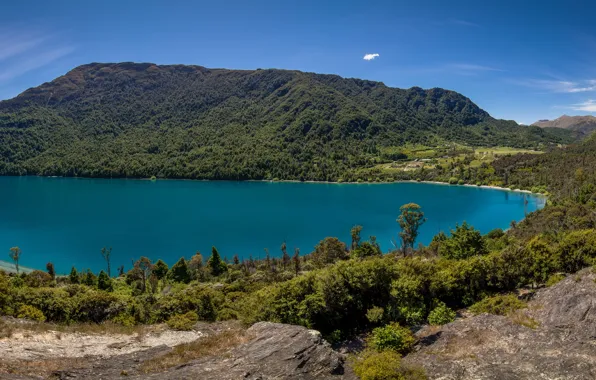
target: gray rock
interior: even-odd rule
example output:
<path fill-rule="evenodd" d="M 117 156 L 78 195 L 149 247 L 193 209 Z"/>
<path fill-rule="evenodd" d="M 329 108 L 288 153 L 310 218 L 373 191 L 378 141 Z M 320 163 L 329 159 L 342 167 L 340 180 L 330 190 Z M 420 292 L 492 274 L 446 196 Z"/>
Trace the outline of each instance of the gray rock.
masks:
<path fill-rule="evenodd" d="M 568 277 L 552 287 L 539 290 L 529 302 L 528 309 L 508 317 L 485 314 L 455 321 L 436 331 L 429 327 L 417 332 L 422 339 L 418 351 L 406 357 L 404 361 L 424 366 L 430 379 L 451 380 L 513 380 L 524 379 L 581 380 L 596 379 L 596 276 L 590 268 Z"/>
<path fill-rule="evenodd" d="M 332 349 L 328 343 L 322 339 L 319 332 L 298 326 L 264 322 L 260 322 L 249 328 L 248 333 L 253 334 L 254 338 L 248 342 L 237 347 L 228 354 L 222 357 L 209 357 L 197 360 L 166 372 L 143 377 L 151 379 L 207 379 L 230 380 L 242 379 L 253 380 L 284 379 L 310 380 L 319 379 L 334 379 L 351 380 L 357 378 L 344 364 L 344 358 Z"/>
<path fill-rule="evenodd" d="M 160 346 L 147 350 L 124 355 L 120 355 L 107 359 L 89 359 L 88 365 L 83 368 L 64 369 L 53 373 L 53 378 L 64 379 L 123 379 L 123 374 L 132 379 L 169 379 L 258 380 L 281 379 L 310 380 L 318 379 L 329 380 L 355 380 L 356 376 L 344 364 L 344 357 L 333 350 L 329 344 L 321 337 L 319 332 L 298 326 L 261 322 L 250 327 L 247 332 L 253 339 L 232 349 L 224 355 L 205 357 L 158 373 L 144 374 L 139 370 L 143 363 L 150 361 L 172 351 L 167 346 Z"/>

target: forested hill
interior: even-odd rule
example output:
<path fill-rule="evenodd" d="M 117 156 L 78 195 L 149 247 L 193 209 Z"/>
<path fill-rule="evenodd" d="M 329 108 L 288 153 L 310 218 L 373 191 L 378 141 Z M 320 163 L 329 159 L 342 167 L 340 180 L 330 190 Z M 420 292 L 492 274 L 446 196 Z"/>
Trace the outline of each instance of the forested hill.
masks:
<path fill-rule="evenodd" d="M 152 176 L 217 179 L 260 179 L 264 178 L 334 180 L 355 169 L 371 165 L 383 159 L 383 149 L 414 143 L 435 146 L 449 141 L 478 146 L 503 145 L 517 147 L 537 147 L 541 144 L 570 142 L 569 131 L 517 125 L 514 121 L 496 120 L 465 97 L 453 91 L 415 88 L 405 90 L 388 87 L 379 82 L 284 70 L 230 70 L 178 65 L 162 66 L 146 63 L 94 64 L 79 66 L 53 81 L 28 90 L 15 98 L 0 102 L 0 174 L 29 174 L 118 177 L 147 177 Z"/>

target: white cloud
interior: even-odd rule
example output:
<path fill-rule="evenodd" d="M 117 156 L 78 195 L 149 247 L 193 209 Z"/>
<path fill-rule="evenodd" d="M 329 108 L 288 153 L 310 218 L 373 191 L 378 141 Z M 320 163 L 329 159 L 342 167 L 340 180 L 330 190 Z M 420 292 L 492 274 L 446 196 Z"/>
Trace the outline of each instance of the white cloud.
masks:
<path fill-rule="evenodd" d="M 369 53 L 364 55 L 363 59 L 368 61 L 373 60 L 377 57 L 381 56 L 377 53 Z"/>
<path fill-rule="evenodd" d="M 497 68 L 489 66 L 485 66 L 481 65 L 464 63 L 457 63 L 459 64 L 454 64 L 450 65 L 451 68 L 460 70 L 473 72 L 488 71 L 504 71 L 504 70 Z"/>
<path fill-rule="evenodd" d="M 557 93 L 575 93 L 596 91 L 596 80 L 571 81 L 559 80 L 539 80 L 529 79 L 531 80 L 518 81 L 515 83 L 529 87 L 535 88 Z"/>
<path fill-rule="evenodd" d="M 61 47 L 52 50 L 48 50 L 38 54 L 33 55 L 22 61 L 20 61 L 8 67 L 9 68 L 0 67 L 0 82 L 5 82 L 13 79 L 30 71 L 40 68 L 49 64 L 54 61 L 67 55 L 74 51 L 74 47 Z"/>
<path fill-rule="evenodd" d="M 480 27 L 480 25 L 475 23 L 460 19 L 450 19 L 448 22 L 452 24 L 464 26 L 473 27 Z"/>
<path fill-rule="evenodd" d="M 593 113 L 596 112 L 596 100 L 594 100 L 590 99 L 582 103 L 575 104 L 570 107 L 574 110 L 579 111 L 589 112 Z"/>
<path fill-rule="evenodd" d="M 39 30 L 34 31 L 28 30 L 23 27 L 13 26 L 0 27 L 0 83 L 8 82 L 26 73 L 45 66 L 71 53 L 75 49 L 60 39 L 58 35 Z"/>

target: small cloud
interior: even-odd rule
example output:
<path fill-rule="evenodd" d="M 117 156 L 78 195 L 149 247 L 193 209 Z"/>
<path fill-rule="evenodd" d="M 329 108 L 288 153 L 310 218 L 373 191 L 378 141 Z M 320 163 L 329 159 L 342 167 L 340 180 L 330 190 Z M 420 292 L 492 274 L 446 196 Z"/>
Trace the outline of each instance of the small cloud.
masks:
<path fill-rule="evenodd" d="M 473 27 L 480 27 L 480 25 L 475 23 L 460 19 L 449 19 L 448 22 L 452 24 L 464 26 Z"/>
<path fill-rule="evenodd" d="M 596 100 L 594 100 L 590 99 L 582 103 L 575 104 L 570 107 L 572 109 L 576 111 L 581 111 L 593 113 L 596 112 Z"/>
<path fill-rule="evenodd" d="M 67 55 L 74 51 L 74 47 L 63 47 L 55 49 L 42 52 L 44 53 L 37 54 L 25 60 L 19 62 L 6 69 L 0 67 L 0 82 L 4 82 L 9 81 L 30 71 L 40 68 L 49 64 L 54 61 Z"/>
<path fill-rule="evenodd" d="M 373 53 L 371 54 L 369 53 L 364 55 L 363 59 L 368 61 L 373 60 L 378 57 L 381 56 L 377 53 Z"/>
<path fill-rule="evenodd" d="M 539 80 L 529 79 L 531 80 L 516 81 L 517 84 L 525 86 L 544 90 L 556 93 L 575 93 L 596 91 L 596 80 L 571 81 L 559 80 Z"/>
<path fill-rule="evenodd" d="M 8 82 L 26 73 L 45 66 L 73 52 L 74 48 L 60 40 L 56 34 L 51 34 L 42 31 L 24 32 L 22 28 L 13 26 L 0 29 L 0 83 L 4 82 Z"/>
<path fill-rule="evenodd" d="M 481 65 L 464 63 L 457 63 L 459 64 L 454 64 L 450 65 L 451 68 L 460 70 L 473 72 L 490 71 L 496 71 L 503 72 L 504 70 L 497 68 L 489 66 L 485 66 Z"/>

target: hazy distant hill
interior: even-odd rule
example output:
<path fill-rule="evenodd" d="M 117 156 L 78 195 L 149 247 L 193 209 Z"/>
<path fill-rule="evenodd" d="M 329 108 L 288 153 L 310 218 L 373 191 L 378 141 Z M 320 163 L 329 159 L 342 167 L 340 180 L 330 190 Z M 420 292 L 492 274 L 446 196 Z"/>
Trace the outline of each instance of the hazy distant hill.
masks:
<path fill-rule="evenodd" d="M 33 174 L 79 176 L 147 177 L 153 175 L 169 177 L 224 179 L 272 178 L 328 180 L 335 179 L 354 169 L 375 164 L 381 157 L 381 148 L 412 143 L 431 145 L 452 141 L 473 145 L 504 145 L 518 147 L 536 147 L 540 144 L 569 142 L 571 133 L 559 130 L 552 131 L 493 118 L 469 99 L 455 92 L 437 88 L 426 90 L 415 87 L 406 90 L 388 87 L 379 82 L 286 70 L 231 70 L 179 65 L 163 66 L 147 63 L 94 64 L 77 67 L 63 76 L 0 103 L 0 174 Z"/>
<path fill-rule="evenodd" d="M 564 115 L 554 120 L 539 120 L 531 125 L 546 128 L 560 128 L 572 131 L 580 138 L 591 134 L 596 128 L 596 117 L 592 116 L 570 116 Z"/>

